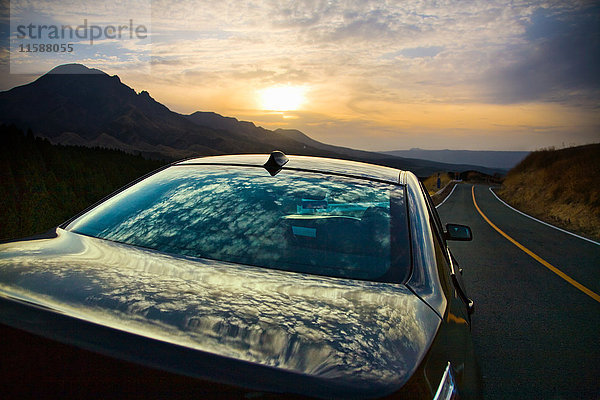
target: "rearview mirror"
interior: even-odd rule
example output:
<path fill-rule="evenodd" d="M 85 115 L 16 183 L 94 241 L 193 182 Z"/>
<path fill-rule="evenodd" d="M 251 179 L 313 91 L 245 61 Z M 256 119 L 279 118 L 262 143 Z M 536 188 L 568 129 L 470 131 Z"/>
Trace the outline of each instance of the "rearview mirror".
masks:
<path fill-rule="evenodd" d="M 447 224 L 446 227 L 446 235 L 445 233 L 446 240 L 465 241 L 472 241 L 472 232 L 470 227 L 464 225 L 454 224 Z"/>

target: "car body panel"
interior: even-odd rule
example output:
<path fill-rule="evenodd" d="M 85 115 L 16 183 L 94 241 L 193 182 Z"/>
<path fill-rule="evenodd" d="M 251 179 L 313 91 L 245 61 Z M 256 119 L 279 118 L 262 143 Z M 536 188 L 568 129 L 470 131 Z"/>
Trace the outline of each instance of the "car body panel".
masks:
<path fill-rule="evenodd" d="M 407 193 L 410 227 L 412 238 L 413 263 L 412 274 L 406 284 L 420 297 L 436 311 L 441 318 L 444 314 L 447 306 L 447 300 L 442 291 L 439 278 L 430 220 L 425 201 L 419 191 L 419 186 L 417 178 L 412 174 L 409 173 L 405 175 L 407 182 Z"/>
<path fill-rule="evenodd" d="M 294 169 L 326 173 L 337 174 L 398 184 L 401 171 L 393 168 L 373 164 L 354 162 L 343 160 L 317 157 L 289 155 L 288 161 L 281 169 Z M 263 166 L 267 160 L 269 156 L 260 155 L 232 155 L 195 158 L 176 163 L 177 165 L 196 164 L 219 164 L 232 165 Z"/>
<path fill-rule="evenodd" d="M 408 379 L 427 351 L 440 323 L 439 317 L 423 302 L 403 285 L 314 276 L 196 258 L 177 257 L 57 229 L 57 238 L 0 244 L 0 290 L 3 296 L 96 324 L 211 354 L 317 378 L 328 384 L 361 390 L 363 394 L 380 395 L 396 390 Z M 193 375 L 203 374 L 197 371 L 187 371 Z"/>
<path fill-rule="evenodd" d="M 480 398 L 479 379 L 470 336 L 470 315 L 456 285 L 461 283 L 451 277 L 456 268 L 440 231 L 437 214 L 428 203 L 413 173 L 376 165 L 306 156 L 290 156 L 283 170 L 313 172 L 395 184 L 405 191 L 412 266 L 404 283 L 387 283 L 307 274 L 166 253 L 69 232 L 70 224 L 89 210 L 131 185 L 119 190 L 47 234 L 0 245 L 0 323 L 51 340 L 141 365 L 192 377 L 201 382 L 216 382 L 241 389 L 242 397 L 276 393 L 325 398 L 433 398 L 448 363 L 456 377 L 462 398 Z M 262 168 L 269 155 L 233 155 L 188 159 L 171 165 L 229 165 Z"/>

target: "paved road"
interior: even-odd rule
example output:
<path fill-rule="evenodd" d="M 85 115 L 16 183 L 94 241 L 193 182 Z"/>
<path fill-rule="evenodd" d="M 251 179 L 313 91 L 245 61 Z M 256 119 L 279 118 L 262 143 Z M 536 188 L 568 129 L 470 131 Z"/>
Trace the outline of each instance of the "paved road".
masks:
<path fill-rule="evenodd" d="M 466 224 L 472 227 L 474 238 L 472 242 L 450 242 L 450 247 L 464 270 L 465 283 L 476 306 L 472 331 L 484 382 L 485 399 L 600 399 L 600 303 L 567 282 L 510 242 L 488 224 L 473 205 L 471 184 L 459 184 L 451 197 L 437 209 L 443 221 Z M 481 211 L 500 229 L 543 259 L 595 293 L 600 295 L 600 246 L 574 237 L 534 221 L 513 211 L 497 200 L 484 185 L 475 185 L 474 194 Z"/>

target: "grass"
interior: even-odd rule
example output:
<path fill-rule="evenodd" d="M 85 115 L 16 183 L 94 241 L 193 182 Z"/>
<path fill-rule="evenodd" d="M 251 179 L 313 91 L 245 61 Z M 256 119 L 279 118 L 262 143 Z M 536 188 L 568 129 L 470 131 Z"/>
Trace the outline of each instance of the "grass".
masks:
<path fill-rule="evenodd" d="M 533 152 L 507 174 L 502 188 L 498 193 L 502 199 L 522 211 L 553 224 L 595 239 L 600 239 L 600 143 L 557 150 L 550 148 Z"/>
<path fill-rule="evenodd" d="M 432 175 L 427 178 L 423 181 L 423 184 L 429 193 L 432 196 L 437 192 L 443 188 L 451 181 L 454 179 L 454 173 L 444 172 L 440 172 Z M 440 188 L 437 187 L 437 181 L 439 175 L 440 181 Z"/>

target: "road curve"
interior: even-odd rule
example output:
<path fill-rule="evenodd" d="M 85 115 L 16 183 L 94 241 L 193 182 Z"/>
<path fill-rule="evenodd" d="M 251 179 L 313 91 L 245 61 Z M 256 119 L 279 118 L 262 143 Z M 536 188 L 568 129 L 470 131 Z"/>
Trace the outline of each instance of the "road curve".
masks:
<path fill-rule="evenodd" d="M 512 210 L 495 198 L 486 185 L 458 184 L 452 195 L 437 209 L 443 221 L 469 225 L 473 231 L 473 242 L 450 242 L 450 247 L 464 270 L 464 278 L 470 295 L 475 301 L 476 311 L 473 317 L 473 336 L 484 381 L 485 399 L 600 399 L 600 301 L 563 278 L 513 243 L 517 243 L 596 295 L 600 294 L 600 246 L 567 234 L 530 219 Z M 474 206 L 473 195 L 481 212 L 498 228 L 511 238 L 512 242 L 495 230 L 482 216 Z"/>

